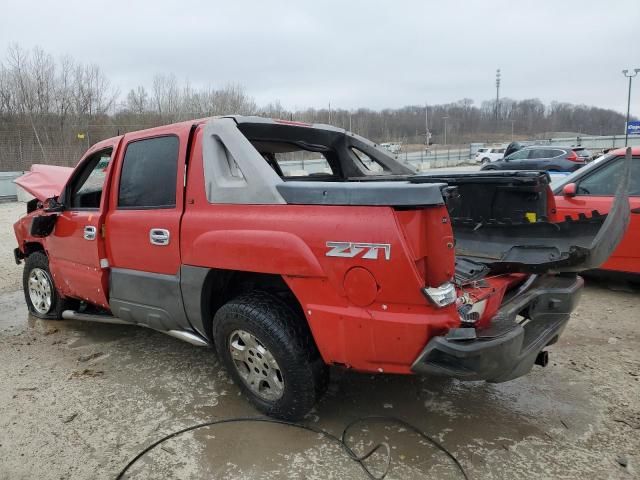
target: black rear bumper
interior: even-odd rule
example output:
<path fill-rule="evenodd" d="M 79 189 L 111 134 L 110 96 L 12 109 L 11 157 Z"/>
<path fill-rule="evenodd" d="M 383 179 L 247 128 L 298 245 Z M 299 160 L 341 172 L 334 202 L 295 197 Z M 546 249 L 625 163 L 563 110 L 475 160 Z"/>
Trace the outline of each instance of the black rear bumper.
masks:
<path fill-rule="evenodd" d="M 584 282 L 580 276 L 554 276 L 532 277 L 506 300 L 498 311 L 488 328 L 475 330 L 475 339 L 457 339 L 465 336 L 458 333 L 469 333 L 467 329 L 454 329 L 445 336 L 434 337 L 428 343 L 412 365 L 412 371 L 417 373 L 443 375 L 464 380 L 485 380 L 491 382 L 504 382 L 521 376 L 529 372 L 534 364 L 538 353 L 545 347 L 555 342 L 568 322 L 570 314 L 577 304 Z M 519 314 L 529 319 L 516 324 L 516 318 Z"/>

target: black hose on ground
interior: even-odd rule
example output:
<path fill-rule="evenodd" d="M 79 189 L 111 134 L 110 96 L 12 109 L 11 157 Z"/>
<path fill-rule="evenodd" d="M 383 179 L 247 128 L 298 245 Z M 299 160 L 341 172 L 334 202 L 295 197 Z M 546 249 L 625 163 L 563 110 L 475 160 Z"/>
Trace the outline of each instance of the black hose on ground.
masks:
<path fill-rule="evenodd" d="M 282 425 L 309 431 L 320 435 L 340 445 L 349 458 L 358 463 L 369 479 L 374 480 L 383 480 L 389 472 L 391 464 L 391 449 L 386 442 L 380 442 L 366 453 L 360 456 L 355 453 L 351 447 L 347 445 L 346 437 L 350 429 L 356 424 L 368 422 L 391 422 L 401 426 L 413 432 L 434 446 L 450 458 L 465 480 L 469 480 L 468 476 L 458 459 L 436 440 L 408 422 L 393 416 L 370 416 L 357 419 L 351 422 L 344 428 L 340 437 L 317 427 L 287 421 L 264 417 L 236 417 L 211 421 L 193 425 L 166 435 L 139 452 L 119 473 L 115 480 L 121 480 L 127 472 L 139 459 L 159 445 L 168 440 L 190 431 L 211 426 L 233 423 L 268 423 Z M 374 475 L 364 462 L 381 448 L 385 450 L 386 459 L 384 471 L 379 476 Z"/>

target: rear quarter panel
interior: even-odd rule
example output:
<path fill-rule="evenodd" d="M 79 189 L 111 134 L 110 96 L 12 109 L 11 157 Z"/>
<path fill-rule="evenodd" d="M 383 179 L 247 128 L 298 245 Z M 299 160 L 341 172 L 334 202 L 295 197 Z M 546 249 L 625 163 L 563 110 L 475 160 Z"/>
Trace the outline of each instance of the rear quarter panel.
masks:
<path fill-rule="evenodd" d="M 306 205 L 242 205 L 209 203 L 205 194 L 201 152 L 196 142 L 189 169 L 186 194 L 186 208 L 181 227 L 181 259 L 186 265 L 282 275 L 300 303 L 325 362 L 342 364 L 362 370 L 408 373 L 410 365 L 431 336 L 442 332 L 459 322 L 455 305 L 435 310 L 421 293 L 428 270 L 439 272 L 433 280 L 436 286 L 451 278 L 453 271 L 453 247 L 450 226 L 442 221 L 443 214 L 448 220 L 445 207 L 426 208 L 433 216 L 433 221 L 424 221 L 417 212 L 397 212 L 390 207 Z M 345 274 L 356 267 L 366 269 L 375 279 L 376 299 L 368 305 L 358 306 L 351 301 L 345 287 Z M 390 257 L 387 261 L 382 253 L 375 259 L 327 256 L 327 242 L 360 242 L 390 245 Z M 421 237 L 437 240 L 430 243 Z M 429 227 L 436 234 L 430 236 Z"/>

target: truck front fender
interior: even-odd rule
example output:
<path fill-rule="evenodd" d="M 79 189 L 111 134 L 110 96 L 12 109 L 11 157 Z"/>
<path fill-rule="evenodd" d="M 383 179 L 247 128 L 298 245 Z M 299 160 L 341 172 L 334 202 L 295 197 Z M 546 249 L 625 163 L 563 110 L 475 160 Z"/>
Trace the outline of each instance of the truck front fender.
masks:
<path fill-rule="evenodd" d="M 250 230 L 218 230 L 205 233 L 195 239 L 192 245 L 189 257 L 193 257 L 194 262 L 188 261 L 184 263 L 213 268 L 293 276 L 320 277 L 326 276 L 317 259 L 307 244 L 300 238 L 292 233 L 276 231 Z"/>

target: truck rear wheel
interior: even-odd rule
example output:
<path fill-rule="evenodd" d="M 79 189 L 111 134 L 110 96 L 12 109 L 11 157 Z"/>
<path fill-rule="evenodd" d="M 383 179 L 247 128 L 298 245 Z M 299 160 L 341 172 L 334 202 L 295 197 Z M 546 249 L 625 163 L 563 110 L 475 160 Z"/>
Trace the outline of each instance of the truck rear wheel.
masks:
<path fill-rule="evenodd" d="M 286 420 L 297 420 L 303 417 L 313 406 L 326 389 L 328 373 L 306 328 L 302 328 L 297 314 L 287 303 L 274 295 L 264 292 L 254 292 L 236 297 L 221 307 L 214 317 L 213 332 L 219 358 L 235 382 L 256 408 L 267 415 Z"/>
<path fill-rule="evenodd" d="M 55 287 L 49 267 L 47 256 L 42 252 L 37 252 L 30 254 L 26 259 L 23 274 L 23 287 L 25 298 L 30 314 L 38 318 L 58 320 L 62 318 L 62 313 L 65 309 L 72 308 L 70 302 L 61 297 Z"/>

